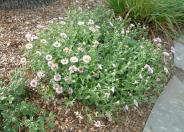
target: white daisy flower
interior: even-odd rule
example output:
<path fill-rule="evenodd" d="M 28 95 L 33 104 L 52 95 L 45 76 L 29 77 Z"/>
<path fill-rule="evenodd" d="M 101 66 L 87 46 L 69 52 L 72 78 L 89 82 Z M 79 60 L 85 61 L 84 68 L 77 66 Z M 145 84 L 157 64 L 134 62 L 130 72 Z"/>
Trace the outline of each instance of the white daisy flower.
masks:
<path fill-rule="evenodd" d="M 154 38 L 153 41 L 155 43 L 161 43 L 162 42 L 161 38 L 157 37 L 158 38 Z"/>
<path fill-rule="evenodd" d="M 32 41 L 37 39 L 39 38 L 35 35 L 32 35 Z"/>
<path fill-rule="evenodd" d="M 58 69 L 58 64 L 56 63 L 52 63 L 51 66 L 52 71 L 53 70 Z"/>
<path fill-rule="evenodd" d="M 25 45 L 26 49 L 32 49 L 33 47 L 34 46 L 30 43 L 29 43 Z"/>
<path fill-rule="evenodd" d="M 61 45 L 62 44 L 58 42 L 54 42 L 53 45 L 55 48 L 59 48 Z"/>
<path fill-rule="evenodd" d="M 69 69 L 70 73 L 73 73 L 78 71 L 78 68 L 74 65 L 70 66 Z"/>
<path fill-rule="evenodd" d="M 94 33 L 98 31 L 99 30 L 93 27 L 89 27 L 89 30 L 93 32 Z"/>
<path fill-rule="evenodd" d="M 84 71 L 84 68 L 80 67 L 79 69 L 78 67 L 78 72 L 81 73 L 85 72 Z"/>
<path fill-rule="evenodd" d="M 84 25 L 85 23 L 83 21 L 79 21 L 77 24 L 80 26 Z"/>
<path fill-rule="evenodd" d="M 157 43 L 156 46 L 156 47 L 160 49 L 162 46 L 162 44 L 161 43 Z"/>
<path fill-rule="evenodd" d="M 22 59 L 21 57 L 20 64 L 21 64 L 25 65 L 27 61 L 25 57 L 23 57 Z"/>
<path fill-rule="evenodd" d="M 61 60 L 61 64 L 65 65 L 69 63 L 69 60 L 66 58 L 65 58 Z"/>
<path fill-rule="evenodd" d="M 36 85 L 38 85 L 37 80 L 34 79 L 30 82 L 30 86 L 34 88 L 38 86 Z"/>
<path fill-rule="evenodd" d="M 49 67 L 51 67 L 53 63 L 53 61 L 48 61 L 48 63 L 47 63 Z"/>
<path fill-rule="evenodd" d="M 60 85 L 56 83 L 53 84 L 53 89 L 56 90 L 58 88 L 60 88 Z"/>
<path fill-rule="evenodd" d="M 77 63 L 78 62 L 78 58 L 75 56 L 74 56 L 70 58 L 70 61 L 73 63 Z"/>
<path fill-rule="evenodd" d="M 52 59 L 52 55 L 48 54 L 47 56 L 46 54 L 46 59 L 47 61 L 51 61 Z"/>
<path fill-rule="evenodd" d="M 88 55 L 84 55 L 83 58 L 82 58 L 85 63 L 89 63 L 91 61 L 91 57 Z"/>
<path fill-rule="evenodd" d="M 62 52 L 69 53 L 72 51 L 71 48 L 66 47 L 62 50 L 64 51 Z"/>
<path fill-rule="evenodd" d="M 59 87 L 55 89 L 56 93 L 59 94 L 63 93 L 63 88 L 61 87 Z"/>
<path fill-rule="evenodd" d="M 40 56 L 42 55 L 40 51 L 36 51 L 36 54 Z"/>
<path fill-rule="evenodd" d="M 65 39 L 68 37 L 65 33 L 60 33 L 60 36 Z"/>
<path fill-rule="evenodd" d="M 71 83 L 72 81 L 72 80 L 69 76 L 65 76 L 67 77 L 64 77 L 64 81 L 68 83 Z"/>
<path fill-rule="evenodd" d="M 59 74 L 55 74 L 57 75 L 54 75 L 54 80 L 58 82 L 59 81 L 61 80 L 61 76 Z"/>
<path fill-rule="evenodd" d="M 73 94 L 73 89 L 71 88 L 68 89 L 68 94 L 71 94 L 69 95 Z"/>
<path fill-rule="evenodd" d="M 43 71 L 38 71 L 37 73 L 37 77 L 40 78 L 40 79 L 45 77 L 45 72 Z"/>
<path fill-rule="evenodd" d="M 84 50 L 82 47 L 78 47 L 77 50 L 83 52 Z"/>
<path fill-rule="evenodd" d="M 91 19 L 90 18 L 87 24 L 90 25 L 94 25 L 94 21 Z"/>
<path fill-rule="evenodd" d="M 46 45 L 48 43 L 47 40 L 43 39 L 40 40 L 41 43 Z"/>
<path fill-rule="evenodd" d="M 159 82 L 161 81 L 160 78 L 157 78 L 156 81 Z"/>
<path fill-rule="evenodd" d="M 129 27 L 132 28 L 136 26 L 134 24 L 130 24 Z"/>

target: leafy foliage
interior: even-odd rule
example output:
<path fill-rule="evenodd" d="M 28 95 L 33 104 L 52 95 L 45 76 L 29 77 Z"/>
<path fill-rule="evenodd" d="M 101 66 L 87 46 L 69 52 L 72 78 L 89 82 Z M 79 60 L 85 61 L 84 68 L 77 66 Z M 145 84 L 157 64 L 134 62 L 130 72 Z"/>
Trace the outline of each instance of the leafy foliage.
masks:
<path fill-rule="evenodd" d="M 48 28 L 40 33 L 35 41 L 28 43 L 26 52 L 28 60 L 28 69 L 33 72 L 33 77 L 29 79 L 31 86 L 38 92 L 45 87 L 51 91 L 56 92 L 56 95 L 67 97 L 71 100 L 77 100 L 87 105 L 95 105 L 98 111 L 115 111 L 121 109 L 126 106 L 138 105 L 140 103 L 147 100 L 149 97 L 145 96 L 145 92 L 154 89 L 153 91 L 160 91 L 166 78 L 165 77 L 162 63 L 162 50 L 156 48 L 150 41 L 145 39 L 147 33 L 139 26 L 135 27 L 135 25 L 127 23 L 119 18 L 114 19 L 115 17 L 112 11 L 102 7 L 91 11 L 74 10 L 69 12 L 68 16 L 65 20 L 58 23 L 51 24 Z M 156 82 L 157 77 L 162 81 Z M 44 75 L 45 76 L 40 76 L 40 72 Z"/>
<path fill-rule="evenodd" d="M 134 0 L 107 0 L 107 1 L 110 6 L 110 7 L 114 9 L 115 13 L 122 15 L 125 18 L 131 18 L 131 21 L 133 21 L 136 23 L 141 23 L 146 24 L 150 26 L 150 28 L 155 29 L 160 32 L 165 34 L 168 37 L 173 37 L 172 35 L 176 33 L 178 31 L 180 31 L 180 27 L 183 27 L 184 19 L 184 1 L 182 0 Z"/>
<path fill-rule="evenodd" d="M 24 130 L 28 129 L 28 130 L 33 132 L 38 131 L 45 131 L 44 126 L 46 122 L 46 117 L 52 119 L 52 120 L 49 121 L 52 122 L 55 120 L 51 118 L 53 118 L 55 116 L 51 113 L 48 117 L 48 114 L 47 113 L 43 111 L 41 116 L 39 114 L 41 111 L 38 107 L 26 101 L 25 102 L 26 93 L 25 88 L 25 84 L 26 80 L 24 79 L 21 71 L 16 71 L 12 77 L 11 82 L 8 86 L 0 87 L 0 117 L 2 120 L 2 122 L 0 126 L 0 130 L 8 132 L 16 132 L 19 130 Z"/>

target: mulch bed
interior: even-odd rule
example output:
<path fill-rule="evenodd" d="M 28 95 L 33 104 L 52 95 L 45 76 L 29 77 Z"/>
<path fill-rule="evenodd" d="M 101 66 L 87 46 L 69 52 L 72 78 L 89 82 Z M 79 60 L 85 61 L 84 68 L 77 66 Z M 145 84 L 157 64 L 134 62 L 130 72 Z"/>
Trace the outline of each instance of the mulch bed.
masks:
<path fill-rule="evenodd" d="M 17 10 L 1 10 L 0 13 L 0 80 L 2 79 L 6 82 L 8 82 L 10 77 L 10 73 L 17 68 L 21 66 L 20 64 L 20 60 L 23 55 L 22 51 L 22 47 L 26 44 L 25 35 L 28 32 L 35 32 L 52 21 L 64 16 L 65 15 L 65 11 L 68 7 L 75 6 L 79 6 L 87 8 L 95 6 L 96 1 L 86 2 L 81 1 L 83 0 L 78 0 L 78 2 L 73 2 L 70 0 L 59 0 L 46 7 L 43 7 L 35 9 L 29 9 L 25 10 L 21 9 Z M 35 95 L 36 96 L 32 96 L 27 100 L 31 100 L 34 103 L 38 105 L 42 108 L 47 110 L 56 113 L 56 117 L 57 131 L 79 131 L 77 132 L 85 131 L 100 131 L 105 132 L 109 131 L 126 132 L 141 132 L 152 108 L 152 105 L 145 104 L 136 109 L 129 110 L 128 112 L 124 112 L 120 113 L 119 117 L 117 122 L 108 121 L 107 119 L 99 119 L 104 126 L 97 128 L 94 125 L 94 123 L 90 123 L 84 118 L 83 120 L 79 121 L 74 114 L 74 112 L 78 111 L 84 114 L 84 108 L 81 104 L 77 103 L 70 108 L 64 108 L 60 106 L 57 102 L 47 103 L 41 100 L 40 97 Z"/>

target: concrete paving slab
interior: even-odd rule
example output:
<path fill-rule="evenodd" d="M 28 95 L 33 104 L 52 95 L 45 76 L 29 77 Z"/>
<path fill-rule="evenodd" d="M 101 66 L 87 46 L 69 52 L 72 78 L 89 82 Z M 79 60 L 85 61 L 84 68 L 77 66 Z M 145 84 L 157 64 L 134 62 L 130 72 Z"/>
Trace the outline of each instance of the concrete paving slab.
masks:
<path fill-rule="evenodd" d="M 170 81 L 166 87 L 164 91 L 157 101 L 148 119 L 144 129 L 143 132 L 184 132 L 184 86 L 176 76 L 174 76 Z"/>
<path fill-rule="evenodd" d="M 184 44 L 184 35 L 180 35 L 177 39 L 176 37 L 176 41 Z"/>
<path fill-rule="evenodd" d="M 175 47 L 175 51 L 174 62 L 176 67 L 181 69 L 184 70 L 184 44 L 183 44 L 179 42 L 175 42 L 174 47 Z"/>
<path fill-rule="evenodd" d="M 174 72 L 178 79 L 184 84 L 184 71 L 181 69 L 175 67 L 174 70 Z"/>

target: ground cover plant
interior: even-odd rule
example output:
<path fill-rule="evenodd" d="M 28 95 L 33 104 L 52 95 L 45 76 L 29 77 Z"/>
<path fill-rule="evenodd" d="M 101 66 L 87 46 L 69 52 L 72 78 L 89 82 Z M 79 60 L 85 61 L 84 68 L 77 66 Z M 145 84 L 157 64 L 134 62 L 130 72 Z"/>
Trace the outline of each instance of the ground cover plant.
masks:
<path fill-rule="evenodd" d="M 0 84 L 0 131 L 12 132 L 23 131 L 28 131 L 32 132 L 37 131 L 43 131 L 48 130 L 54 127 L 54 115 L 53 113 L 49 113 L 40 109 L 39 107 L 26 100 L 27 95 L 25 94 L 27 93 L 25 84 L 26 80 L 23 77 L 23 72 L 19 71 L 15 71 L 13 76 L 12 77 L 11 82 L 9 85 L 5 86 L 1 83 Z"/>
<path fill-rule="evenodd" d="M 137 107 L 143 102 L 148 102 L 149 98 L 154 97 L 154 92 L 160 92 L 167 79 L 162 62 L 162 49 L 159 45 L 160 39 L 156 38 L 154 43 L 146 39 L 147 35 L 146 31 L 147 30 L 138 25 L 131 24 L 121 18 L 115 18 L 113 11 L 101 7 L 94 10 L 88 11 L 76 10 L 72 10 L 68 13 L 67 17 L 57 23 L 53 23 L 49 27 L 35 35 L 29 33 L 25 35 L 29 42 L 25 47 L 25 58 L 22 58 L 22 64 L 26 64 L 27 69 L 26 72 L 28 73 L 27 80 L 29 87 L 48 99 L 64 98 L 64 100 L 74 102 L 79 101 L 88 106 L 95 106 L 96 110 L 103 113 L 108 112 L 112 113 L 121 110 L 127 110 L 131 107 Z M 148 97 L 147 95 L 148 91 L 152 91 Z M 170 53 L 164 53 L 168 55 Z"/>
<path fill-rule="evenodd" d="M 154 35 L 153 32 L 155 33 L 155 31 L 160 33 L 164 33 L 164 34 L 167 38 L 171 37 L 172 38 L 177 34 L 175 33 L 179 32 L 181 27 L 183 27 L 184 19 L 184 1 L 182 0 L 133 0 L 107 0 L 107 1 L 110 6 L 110 7 L 114 9 L 115 13 L 124 17 L 125 18 L 131 18 L 131 22 L 132 21 L 136 23 L 140 23 L 148 25 L 150 27 L 152 34 L 150 35 Z"/>

